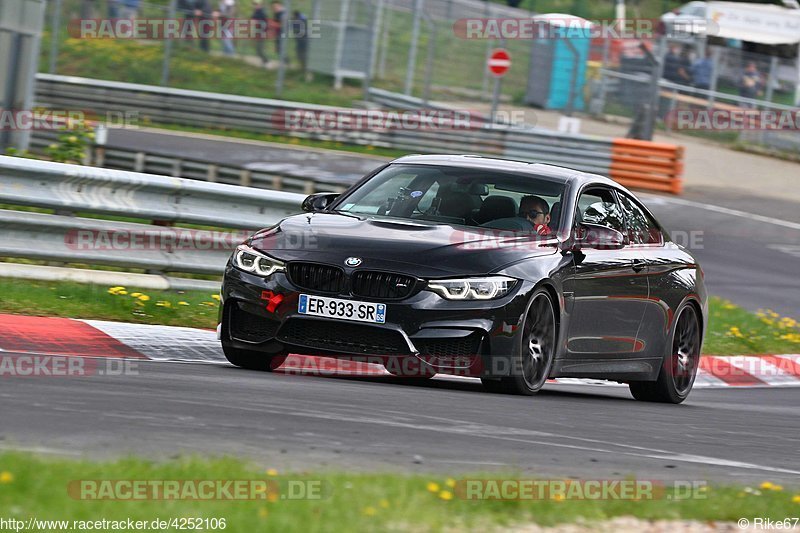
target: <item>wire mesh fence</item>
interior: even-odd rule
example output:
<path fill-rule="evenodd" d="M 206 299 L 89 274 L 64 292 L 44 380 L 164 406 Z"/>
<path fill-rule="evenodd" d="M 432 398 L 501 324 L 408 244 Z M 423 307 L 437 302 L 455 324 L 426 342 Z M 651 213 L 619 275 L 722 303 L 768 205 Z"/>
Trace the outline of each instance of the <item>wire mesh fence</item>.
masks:
<path fill-rule="evenodd" d="M 309 40 L 309 68 L 323 85 L 361 84 L 430 100 L 464 106 L 491 98 L 493 80 L 486 67 L 491 50 L 502 46 L 510 53 L 512 66 L 503 80 L 502 99 L 521 106 L 530 101 L 529 92 L 550 74 L 541 69 L 536 55 L 550 43 L 528 39 L 466 38 L 455 29 L 460 19 L 526 19 L 535 15 L 530 11 L 481 0 L 283 0 L 293 19 L 297 10 L 319 25 L 319 34 Z M 591 39 L 580 81 L 569 77 L 568 90 L 575 90 L 576 106 L 594 115 L 610 115 L 632 119 L 631 135 L 649 117 L 652 127 L 676 128 L 673 118 L 679 111 L 755 109 L 780 111 L 798 105 L 798 63 L 796 46 L 769 55 L 715 41 L 692 40 L 671 42 Z M 73 19 L 129 17 L 144 19 L 190 18 L 195 15 L 179 7 L 201 3 L 164 0 L 140 1 L 135 12 L 123 9 L 128 2 L 121 0 L 54 0 L 49 6 L 47 38 L 43 47 L 43 70 L 57 73 L 69 61 L 69 73 L 92 77 L 104 63 L 108 72 L 116 64 L 125 71 L 115 79 L 152 84 L 154 64 L 161 65 L 160 83 L 171 86 L 194 73 L 209 82 L 203 88 L 217 85 L 219 92 L 238 92 L 236 80 L 222 67 L 206 62 L 207 55 L 231 55 L 231 60 L 276 72 L 279 81 L 286 71 L 295 74 L 303 65 L 295 45 L 286 52 L 286 62 L 278 61 L 280 49 L 278 39 L 191 40 L 131 40 L 128 64 L 118 65 L 118 49 L 104 41 L 76 39 Z M 800 150 L 800 133 L 783 131 L 740 134 L 736 129 L 686 130 L 723 141 L 763 142 L 781 149 Z M 256 16 L 254 0 L 236 0 L 226 17 L 250 19 Z M 230 3 L 220 0 L 206 0 L 204 17 L 215 17 Z M 258 96 L 281 96 L 274 74 Z M 273 3 L 263 2 L 263 17 L 275 19 Z M 657 59 L 657 65 L 649 60 L 643 46 Z M 319 101 L 323 94 L 308 93 L 312 101 Z"/>

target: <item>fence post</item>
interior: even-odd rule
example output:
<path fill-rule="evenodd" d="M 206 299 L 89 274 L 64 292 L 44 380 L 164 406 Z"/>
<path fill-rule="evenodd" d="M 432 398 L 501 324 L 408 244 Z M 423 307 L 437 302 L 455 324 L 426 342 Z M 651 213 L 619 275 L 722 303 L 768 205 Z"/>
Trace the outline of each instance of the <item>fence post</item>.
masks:
<path fill-rule="evenodd" d="M 404 95 L 411 95 L 414 77 L 414 73 L 416 62 L 419 35 L 420 19 L 421 19 L 424 0 L 415 0 L 414 5 L 411 42 L 409 50 L 404 91 Z"/>
<path fill-rule="evenodd" d="M 167 39 L 165 34 L 164 49 L 164 55 L 162 64 L 161 83 L 162 86 L 168 86 L 169 82 L 170 68 L 170 63 L 172 52 L 173 42 L 172 44 L 172 39 Z M 167 18 L 170 20 L 175 20 L 176 16 L 177 6 L 176 4 L 177 0 L 170 0 Z"/>
<path fill-rule="evenodd" d="M 717 88 L 718 78 L 720 69 L 719 67 L 719 63 L 721 59 L 721 48 L 715 46 L 712 51 L 712 70 L 709 90 L 710 92 L 708 100 L 708 107 L 709 109 L 713 107 L 715 102 L 715 96 Z"/>
<path fill-rule="evenodd" d="M 770 68 L 766 85 L 765 98 L 768 102 L 772 102 L 773 98 L 774 86 L 776 79 L 777 75 L 778 63 L 778 56 L 772 56 L 770 63 Z"/>
<path fill-rule="evenodd" d="M 428 15 L 424 15 L 429 28 L 429 38 L 426 62 L 424 78 L 423 101 L 426 106 L 429 105 L 433 64 L 435 56 L 436 39 L 437 34 L 435 21 Z"/>
<path fill-rule="evenodd" d="M 282 93 L 284 85 L 287 56 L 288 39 L 287 32 L 291 15 L 291 0 L 284 0 L 284 15 L 281 22 L 280 32 L 278 36 L 279 50 L 279 68 L 276 83 L 276 94 L 279 98 Z"/>
<path fill-rule="evenodd" d="M 55 0 L 51 19 L 51 42 L 49 62 L 49 74 L 56 74 L 57 62 L 57 58 L 60 44 L 59 41 L 59 35 L 61 19 L 62 4 L 62 0 Z"/>

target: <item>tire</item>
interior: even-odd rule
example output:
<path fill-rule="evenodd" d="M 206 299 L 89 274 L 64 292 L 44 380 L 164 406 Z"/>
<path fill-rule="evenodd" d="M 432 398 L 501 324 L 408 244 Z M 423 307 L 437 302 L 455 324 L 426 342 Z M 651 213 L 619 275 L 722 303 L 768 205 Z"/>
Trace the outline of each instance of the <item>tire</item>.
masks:
<path fill-rule="evenodd" d="M 535 291 L 527 307 L 519 341 L 511 361 L 511 375 L 497 379 L 481 378 L 484 387 L 488 392 L 522 395 L 532 395 L 538 392 L 546 382 L 552 368 L 556 348 L 557 326 L 555 310 L 551 297 L 546 289 L 540 288 Z"/>
<path fill-rule="evenodd" d="M 630 392 L 635 399 L 641 401 L 678 404 L 684 401 L 691 391 L 699 365 L 701 344 L 701 328 L 696 309 L 692 304 L 686 303 L 679 310 L 669 346 L 669 353 L 665 355 L 657 380 L 645 382 L 633 382 L 629 383 Z"/>
<path fill-rule="evenodd" d="M 222 344 L 224 354 L 227 360 L 233 365 L 244 369 L 271 372 L 280 366 L 286 360 L 287 354 L 285 353 L 272 354 L 254 351 L 244 350 L 230 346 L 228 343 L 224 342 Z"/>

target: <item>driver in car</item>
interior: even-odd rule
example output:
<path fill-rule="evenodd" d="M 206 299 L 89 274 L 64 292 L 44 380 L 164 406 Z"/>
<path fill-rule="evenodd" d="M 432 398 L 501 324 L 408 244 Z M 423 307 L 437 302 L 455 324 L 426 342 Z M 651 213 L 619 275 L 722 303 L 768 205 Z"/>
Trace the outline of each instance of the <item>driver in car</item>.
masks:
<path fill-rule="evenodd" d="M 550 212 L 550 208 L 547 202 L 539 196 L 530 195 L 522 198 L 520 202 L 519 216 L 525 219 L 531 223 L 535 232 L 539 235 L 549 235 L 552 231 L 549 225 L 551 219 Z"/>

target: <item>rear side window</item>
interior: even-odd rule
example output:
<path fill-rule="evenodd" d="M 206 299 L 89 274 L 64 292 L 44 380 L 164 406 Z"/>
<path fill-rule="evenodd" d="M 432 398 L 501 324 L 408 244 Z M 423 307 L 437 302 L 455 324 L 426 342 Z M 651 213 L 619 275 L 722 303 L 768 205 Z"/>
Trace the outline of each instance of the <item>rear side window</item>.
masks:
<path fill-rule="evenodd" d="M 624 234 L 625 230 L 622 215 L 617 205 L 613 192 L 609 189 L 600 189 L 595 188 L 584 191 L 580 196 L 576 215 L 577 222 L 590 223 L 602 225 L 620 232 Z"/>
<path fill-rule="evenodd" d="M 622 192 L 618 192 L 619 197 L 627 228 L 627 234 L 631 244 L 663 244 L 663 236 L 656 222 L 631 197 Z"/>

